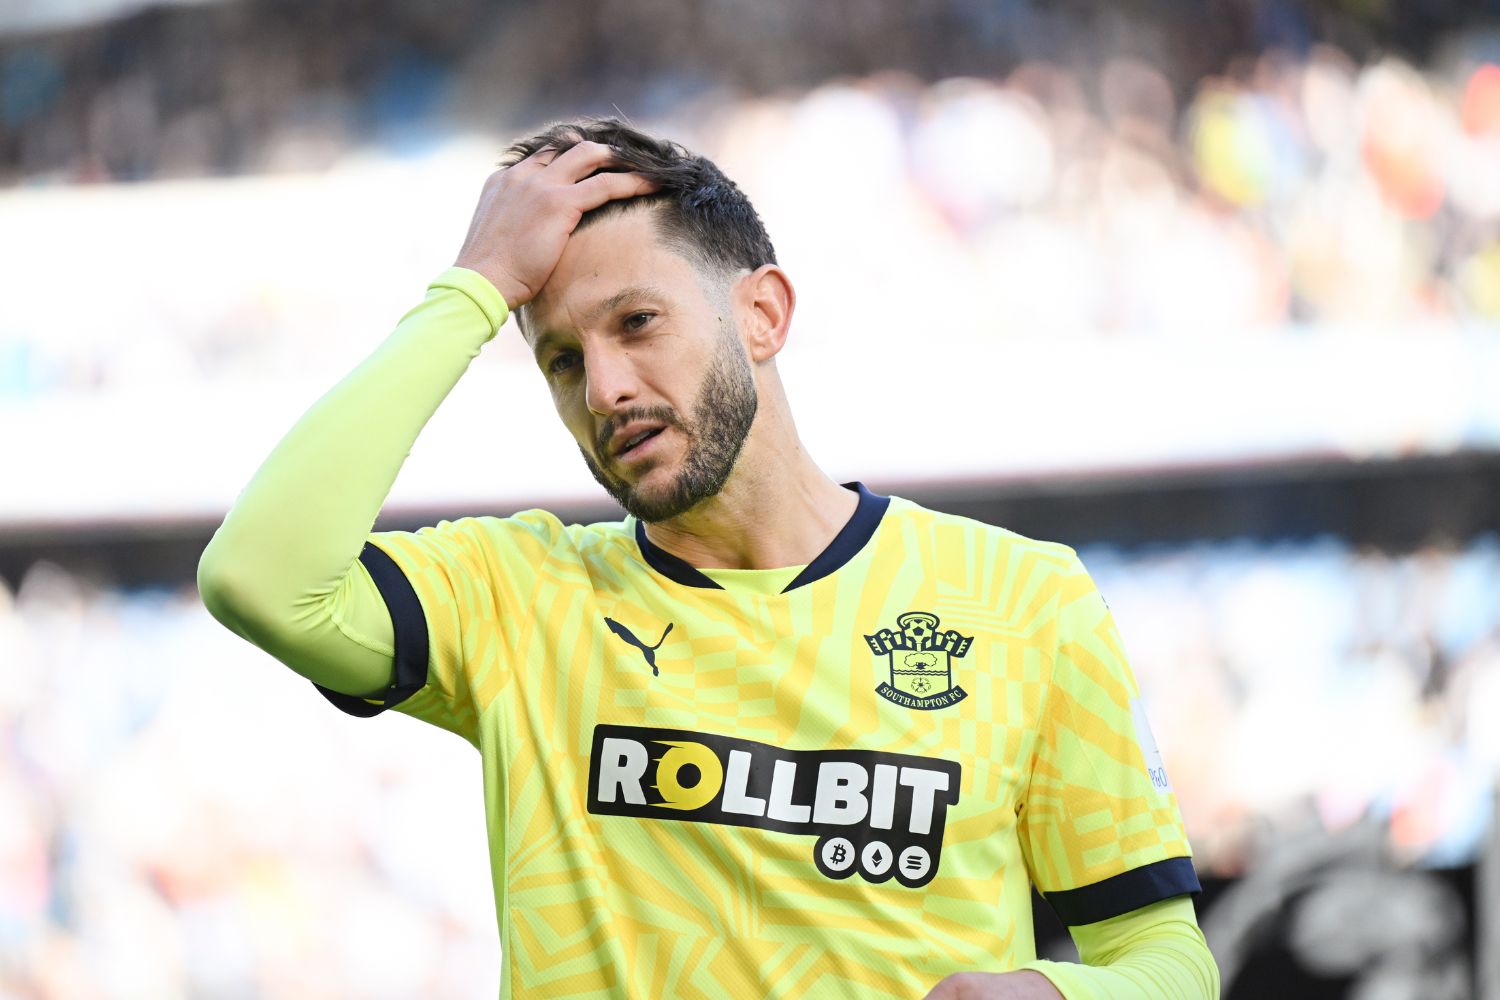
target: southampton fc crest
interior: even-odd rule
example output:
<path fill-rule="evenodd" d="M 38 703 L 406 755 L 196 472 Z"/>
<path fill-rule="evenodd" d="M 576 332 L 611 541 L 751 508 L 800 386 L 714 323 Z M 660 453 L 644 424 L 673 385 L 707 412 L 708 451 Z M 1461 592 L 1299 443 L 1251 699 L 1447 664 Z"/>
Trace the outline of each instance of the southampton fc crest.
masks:
<path fill-rule="evenodd" d="M 865 637 L 875 654 L 888 657 L 890 678 L 877 687 L 877 693 L 894 703 L 912 709 L 930 710 L 950 706 L 964 699 L 968 694 L 952 681 L 952 660 L 964 657 L 972 642 L 972 637 L 962 636 L 954 630 L 938 631 L 939 618 L 931 613 L 913 611 L 897 616 L 898 630 L 884 629 Z"/>

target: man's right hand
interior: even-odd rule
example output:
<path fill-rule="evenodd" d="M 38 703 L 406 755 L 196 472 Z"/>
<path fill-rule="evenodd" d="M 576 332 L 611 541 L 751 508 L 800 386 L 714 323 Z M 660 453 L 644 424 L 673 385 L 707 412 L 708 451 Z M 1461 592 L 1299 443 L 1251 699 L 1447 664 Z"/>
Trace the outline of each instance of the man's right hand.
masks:
<path fill-rule="evenodd" d="M 584 213 L 614 199 L 624 199 L 652 193 L 659 185 L 631 171 L 595 172 L 618 165 L 610 146 L 585 140 L 560 155 L 550 146 L 511 166 L 495 171 L 486 181 L 465 241 L 454 265 L 477 271 L 494 284 L 512 310 L 534 298 L 559 261 L 567 240 Z"/>

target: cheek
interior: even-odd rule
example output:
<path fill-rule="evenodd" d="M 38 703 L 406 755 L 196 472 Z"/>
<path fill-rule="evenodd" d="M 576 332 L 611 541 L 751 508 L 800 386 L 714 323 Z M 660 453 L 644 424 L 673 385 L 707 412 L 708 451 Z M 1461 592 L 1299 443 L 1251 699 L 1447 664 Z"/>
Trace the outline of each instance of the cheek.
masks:
<path fill-rule="evenodd" d="M 578 442 L 592 450 L 594 434 L 593 420 L 584 403 L 582 394 L 571 387 L 561 387 L 553 386 L 552 393 L 554 408 L 565 428 Z"/>

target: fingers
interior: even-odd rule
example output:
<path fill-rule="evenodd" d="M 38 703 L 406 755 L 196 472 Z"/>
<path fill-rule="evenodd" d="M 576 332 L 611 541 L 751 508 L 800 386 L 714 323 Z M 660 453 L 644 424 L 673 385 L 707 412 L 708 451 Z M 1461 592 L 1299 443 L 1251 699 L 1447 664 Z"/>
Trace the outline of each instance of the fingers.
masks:
<path fill-rule="evenodd" d="M 561 159 L 564 154 L 560 154 L 556 146 L 543 146 L 524 158 L 506 167 L 502 167 L 500 172 L 509 172 L 515 175 L 531 174 L 539 172 Z M 568 154 L 582 147 L 594 147 L 584 149 L 584 153 L 592 153 L 597 157 L 602 153 L 602 162 L 606 164 L 612 159 L 612 150 L 605 144 L 583 141 L 569 148 Z M 590 171 L 586 169 L 571 177 L 557 177 L 556 179 L 571 183 L 582 177 L 586 177 Z M 567 163 L 575 163 L 579 157 L 575 157 Z"/>
<path fill-rule="evenodd" d="M 540 172 L 543 168 L 547 166 L 556 155 L 556 150 L 551 147 L 542 147 L 529 155 L 507 166 L 503 166 L 496 173 L 518 176 Z"/>
<path fill-rule="evenodd" d="M 659 186 L 638 174 L 608 168 L 622 166 L 613 149 L 606 144 L 583 140 L 560 154 L 554 147 L 544 147 L 510 167 L 496 173 L 509 172 L 528 175 L 533 181 L 548 185 L 561 184 L 570 188 L 570 194 L 579 198 L 575 204 L 580 212 L 587 211 L 613 199 L 630 198 L 654 192 Z"/>
<path fill-rule="evenodd" d="M 652 193 L 660 189 L 660 185 L 638 173 L 614 172 L 602 172 L 573 184 L 573 190 L 579 198 L 578 205 L 580 212 L 586 212 L 611 200 L 632 198 Z"/>
<path fill-rule="evenodd" d="M 559 179 L 569 183 L 581 181 L 602 168 L 617 164 L 614 150 L 606 144 L 588 141 L 578 143 L 559 155 L 555 155 L 547 164 L 548 172 L 560 174 Z M 543 150 L 534 155 L 540 155 L 551 150 Z"/>

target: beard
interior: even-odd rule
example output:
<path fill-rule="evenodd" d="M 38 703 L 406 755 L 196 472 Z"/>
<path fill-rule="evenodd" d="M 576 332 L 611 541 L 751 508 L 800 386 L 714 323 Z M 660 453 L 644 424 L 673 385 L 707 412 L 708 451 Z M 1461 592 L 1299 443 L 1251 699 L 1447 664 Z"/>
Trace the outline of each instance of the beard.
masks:
<path fill-rule="evenodd" d="M 690 420 L 684 421 L 673 407 L 636 408 L 616 415 L 601 429 L 595 452 L 605 454 L 615 429 L 635 420 L 659 422 L 681 430 L 689 446 L 675 479 L 662 490 L 648 493 L 606 472 L 583 447 L 579 449 L 593 477 L 625 510 L 643 522 L 652 523 L 678 516 L 720 492 L 732 471 L 757 412 L 758 398 L 751 365 L 737 340 L 726 335 L 693 404 Z"/>

